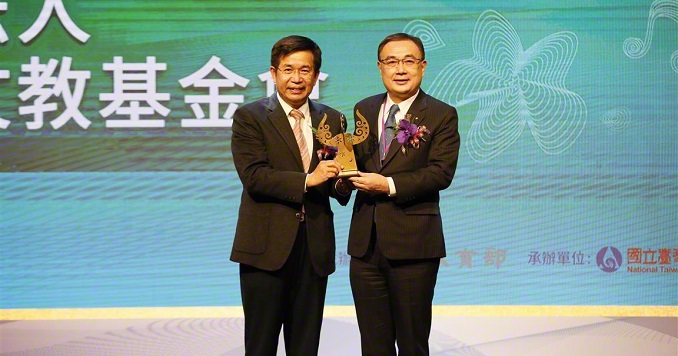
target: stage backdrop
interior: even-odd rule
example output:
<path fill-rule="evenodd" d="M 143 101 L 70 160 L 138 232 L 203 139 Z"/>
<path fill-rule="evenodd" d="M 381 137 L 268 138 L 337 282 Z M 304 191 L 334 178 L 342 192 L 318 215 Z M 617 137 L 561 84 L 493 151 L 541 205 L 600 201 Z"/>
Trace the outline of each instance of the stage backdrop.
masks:
<path fill-rule="evenodd" d="M 440 196 L 448 254 L 442 262 L 435 298 L 436 305 L 501 305 L 674 306 L 678 297 L 678 0 L 542 1 L 367 1 L 12 0 L 0 1 L 0 309 L 186 306 L 240 306 L 238 267 L 229 260 L 241 189 L 230 152 L 232 114 L 238 106 L 273 93 L 268 71 L 272 44 L 281 37 L 297 33 L 314 39 L 323 50 L 322 72 L 312 97 L 345 113 L 352 131 L 352 107 L 361 98 L 384 91 L 376 65 L 378 43 L 389 33 L 406 32 L 423 38 L 428 64 L 422 90 L 458 108 L 462 143 L 456 179 Z M 351 208 L 334 205 L 337 233 L 337 272 L 330 277 L 327 305 L 352 305 L 346 248 Z"/>

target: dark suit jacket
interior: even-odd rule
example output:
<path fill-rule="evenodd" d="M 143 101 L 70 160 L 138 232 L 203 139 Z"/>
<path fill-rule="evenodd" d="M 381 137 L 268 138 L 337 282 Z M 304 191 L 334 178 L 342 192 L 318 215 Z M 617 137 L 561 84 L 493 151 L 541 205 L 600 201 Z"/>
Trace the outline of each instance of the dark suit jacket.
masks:
<path fill-rule="evenodd" d="M 359 171 L 377 173 L 393 179 L 396 190 L 396 197 L 389 197 L 385 194 L 373 195 L 358 191 L 355 201 L 349 235 L 348 252 L 351 256 L 363 257 L 368 249 L 373 222 L 376 226 L 377 242 L 384 256 L 390 259 L 414 259 L 444 257 L 446 253 L 439 204 L 439 192 L 450 185 L 456 170 L 460 143 L 457 112 L 455 108 L 432 97 L 421 90 L 408 111 L 412 123 L 426 126 L 430 132 L 417 150 L 409 146 L 406 154 L 400 151 L 402 146 L 394 138 L 382 166 L 380 162 L 378 130 L 380 108 L 386 97 L 385 93 L 367 98 L 359 102 L 354 109 L 354 118 L 358 110 L 369 122 L 370 135 L 367 140 L 354 147 Z"/>
<path fill-rule="evenodd" d="M 304 193 L 305 175 L 299 150 L 289 121 L 279 102 L 276 94 L 268 98 L 264 98 L 240 107 L 234 114 L 231 148 L 235 166 L 243 186 L 241 201 L 231 257 L 232 261 L 249 265 L 265 270 L 273 271 L 282 267 L 291 252 L 301 220 L 302 203 L 304 207 L 309 248 L 314 268 L 319 275 L 326 276 L 335 271 L 335 233 L 329 197 L 334 195 L 342 205 L 346 205 L 350 197 L 340 197 L 335 193 L 333 180 L 319 186 L 310 188 Z M 340 113 L 332 108 L 309 100 L 309 105 L 313 127 L 317 127 L 324 114 L 328 115 L 327 122 L 335 135 L 341 130 Z M 313 171 L 320 161 L 314 152 L 323 147 L 315 138 L 311 146 L 313 155 L 309 171 Z"/>

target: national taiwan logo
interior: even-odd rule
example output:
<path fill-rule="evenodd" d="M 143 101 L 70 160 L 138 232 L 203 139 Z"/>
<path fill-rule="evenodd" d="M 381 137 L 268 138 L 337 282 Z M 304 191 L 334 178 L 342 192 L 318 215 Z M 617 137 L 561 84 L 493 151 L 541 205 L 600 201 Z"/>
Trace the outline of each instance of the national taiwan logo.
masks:
<path fill-rule="evenodd" d="M 603 248 L 597 253 L 596 257 L 596 261 L 598 266 L 602 271 L 610 273 L 617 271 L 621 267 L 622 261 L 622 255 L 620 251 L 616 248 L 612 246 L 608 246 Z"/>

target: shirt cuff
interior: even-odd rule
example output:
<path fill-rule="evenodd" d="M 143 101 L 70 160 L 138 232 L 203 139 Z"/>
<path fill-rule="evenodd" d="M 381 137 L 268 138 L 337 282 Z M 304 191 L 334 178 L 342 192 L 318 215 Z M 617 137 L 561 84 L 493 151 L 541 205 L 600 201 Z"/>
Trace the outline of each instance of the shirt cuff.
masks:
<path fill-rule="evenodd" d="M 388 195 L 389 197 L 393 197 L 396 196 L 396 188 L 393 180 L 392 177 L 386 177 L 389 187 L 389 191 Z"/>

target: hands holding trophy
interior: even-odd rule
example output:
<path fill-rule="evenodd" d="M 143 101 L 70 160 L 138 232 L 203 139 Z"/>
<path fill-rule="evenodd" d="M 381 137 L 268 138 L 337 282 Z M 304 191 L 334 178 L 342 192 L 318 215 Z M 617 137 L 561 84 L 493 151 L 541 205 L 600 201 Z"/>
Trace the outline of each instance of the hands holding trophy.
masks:
<path fill-rule="evenodd" d="M 316 136 L 320 143 L 328 147 L 332 148 L 336 147 L 336 155 L 335 160 L 342 166 L 342 170 L 338 175 L 339 178 L 358 176 L 358 171 L 353 146 L 362 142 L 369 136 L 369 127 L 366 119 L 357 111 L 358 120 L 356 122 L 355 135 L 345 133 L 345 118 L 342 113 L 341 120 L 342 127 L 340 133 L 333 136 L 329 126 L 326 122 L 327 117 L 326 113 L 321 121 L 316 131 Z"/>

